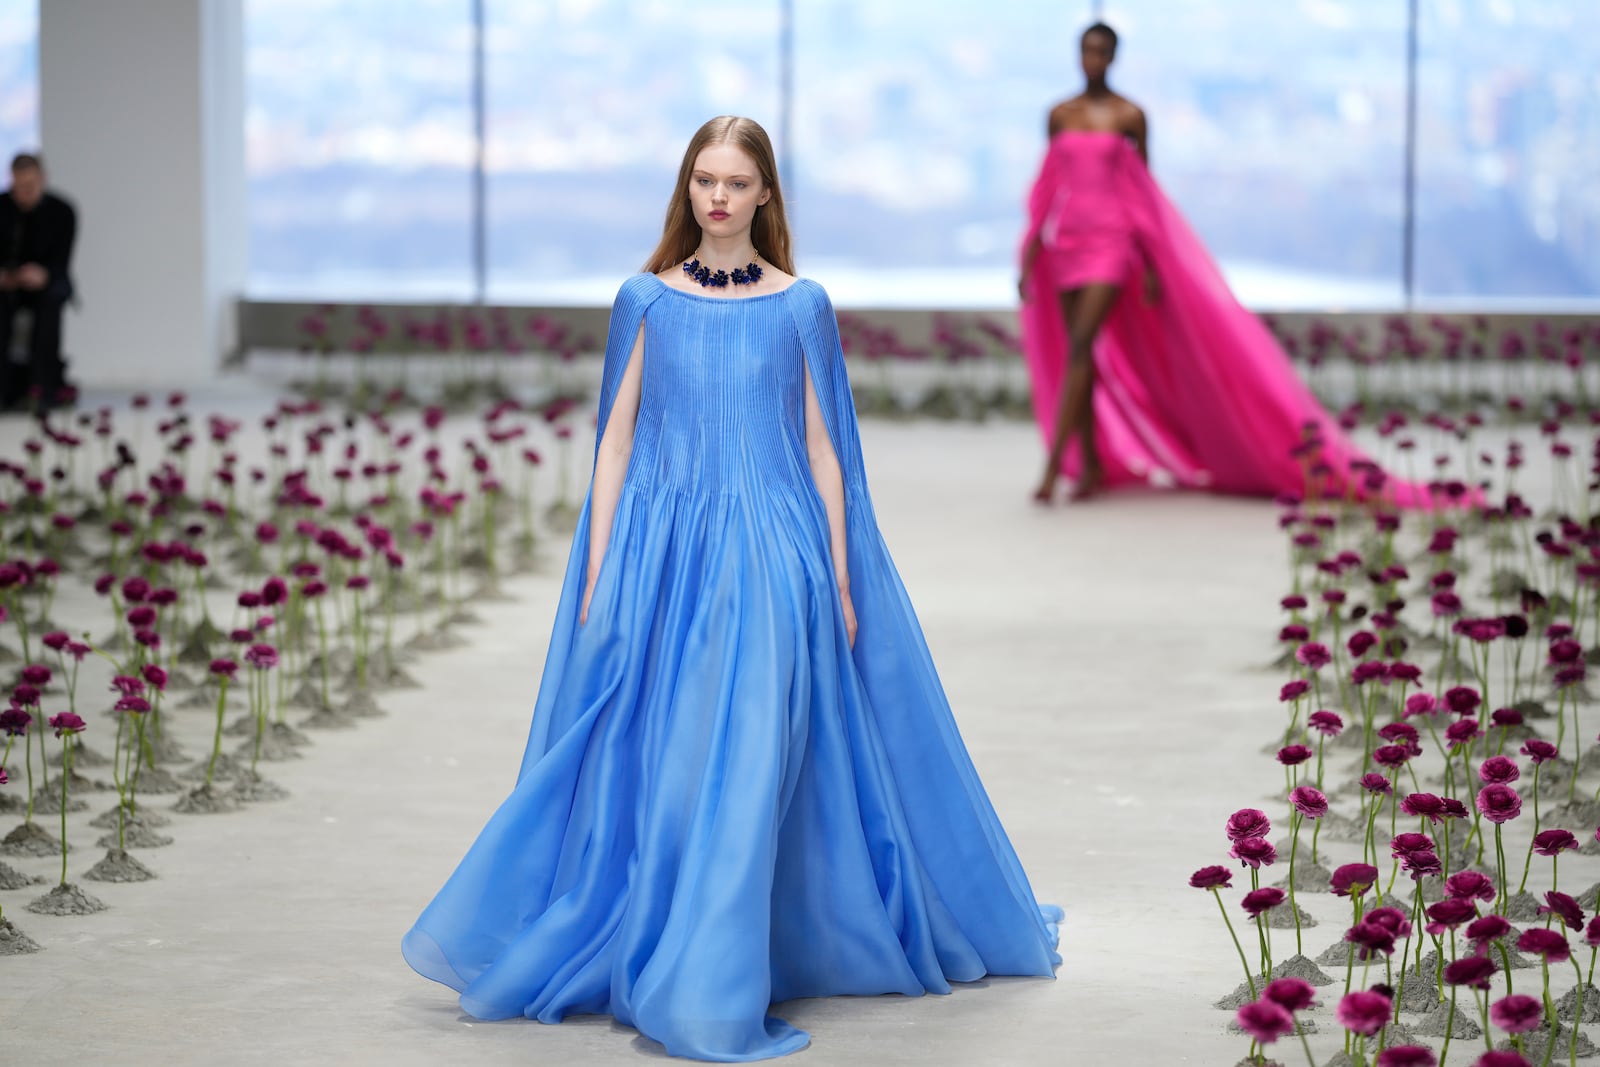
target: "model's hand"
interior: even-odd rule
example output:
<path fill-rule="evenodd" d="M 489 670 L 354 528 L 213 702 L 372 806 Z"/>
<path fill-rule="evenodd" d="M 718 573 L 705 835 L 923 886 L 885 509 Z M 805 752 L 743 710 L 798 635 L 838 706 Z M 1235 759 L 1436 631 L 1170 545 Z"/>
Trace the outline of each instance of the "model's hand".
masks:
<path fill-rule="evenodd" d="M 1144 276 L 1144 292 L 1146 303 L 1150 305 L 1160 304 L 1163 297 L 1163 290 L 1158 276 L 1154 270 L 1146 269 Z"/>
<path fill-rule="evenodd" d="M 24 265 L 17 270 L 16 275 L 17 283 L 23 288 L 31 290 L 41 289 L 48 283 L 49 277 L 48 271 L 38 264 L 29 263 Z"/>
<path fill-rule="evenodd" d="M 596 583 L 597 574 L 592 570 L 587 579 L 581 605 L 579 622 L 581 626 L 586 624 L 590 606 Z"/>
<path fill-rule="evenodd" d="M 853 648 L 858 626 L 852 600 L 848 587 L 841 587 L 840 591 L 841 605 L 849 644 Z"/>
<path fill-rule="evenodd" d="M 0 272 L 0 290 L 11 290 L 17 287 L 16 272 L 8 269 Z"/>

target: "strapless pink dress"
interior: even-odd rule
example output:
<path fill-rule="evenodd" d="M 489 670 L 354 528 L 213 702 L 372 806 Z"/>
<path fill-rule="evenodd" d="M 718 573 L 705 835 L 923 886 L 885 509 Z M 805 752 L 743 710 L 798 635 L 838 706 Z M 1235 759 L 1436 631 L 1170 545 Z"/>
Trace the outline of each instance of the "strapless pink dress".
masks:
<path fill-rule="evenodd" d="M 1070 357 L 1058 294 L 1094 280 L 1124 285 L 1096 342 L 1095 433 L 1108 484 L 1198 487 L 1239 495 L 1336 496 L 1390 506 L 1426 508 L 1477 503 L 1482 494 L 1461 485 L 1411 483 L 1389 475 L 1360 451 L 1310 391 L 1264 325 L 1235 299 L 1216 265 L 1125 138 L 1110 132 L 1065 131 L 1052 139 L 1031 192 L 1023 250 L 1040 241 L 1020 319 L 1038 423 L 1048 445 Z M 1156 272 L 1164 294 L 1157 304 L 1148 303 L 1138 282 L 1146 265 Z M 1062 459 L 1064 474 L 1076 478 L 1080 460 L 1075 442 Z"/>

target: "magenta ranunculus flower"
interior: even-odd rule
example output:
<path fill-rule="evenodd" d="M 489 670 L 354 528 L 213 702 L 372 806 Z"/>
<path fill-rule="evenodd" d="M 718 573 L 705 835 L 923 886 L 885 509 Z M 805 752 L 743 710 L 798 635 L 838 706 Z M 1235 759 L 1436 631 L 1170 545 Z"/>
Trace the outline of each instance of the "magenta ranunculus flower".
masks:
<path fill-rule="evenodd" d="M 1555 746 L 1547 741 L 1537 738 L 1529 738 L 1520 748 L 1521 754 L 1528 756 L 1536 765 L 1556 758 L 1560 754 Z"/>
<path fill-rule="evenodd" d="M 1424 877 L 1439 875 L 1442 871 L 1442 862 L 1435 852 L 1428 851 L 1406 853 L 1400 857 L 1401 868 L 1407 872 L 1412 878 L 1419 880 Z"/>
<path fill-rule="evenodd" d="M 1476 919 L 1478 915 L 1476 907 L 1470 900 L 1452 897 L 1446 898 L 1428 907 L 1426 913 L 1430 921 L 1426 928 L 1426 932 L 1436 936 Z"/>
<path fill-rule="evenodd" d="M 1535 835 L 1532 844 L 1533 851 L 1548 857 L 1559 855 L 1562 851 L 1578 848 L 1578 841 L 1574 835 L 1563 829 L 1547 829 Z"/>
<path fill-rule="evenodd" d="M 1306 818 L 1317 819 L 1327 814 L 1330 806 L 1326 795 L 1316 788 L 1308 786 L 1299 786 L 1289 792 L 1290 804 Z"/>
<path fill-rule="evenodd" d="M 1453 750 L 1461 745 L 1470 743 L 1481 734 L 1478 719 L 1470 717 L 1464 717 L 1450 724 L 1445 731 L 1445 737 L 1449 747 Z"/>
<path fill-rule="evenodd" d="M 1418 684 L 1422 676 L 1422 672 L 1420 668 L 1413 664 L 1398 661 L 1389 664 L 1388 671 L 1389 676 L 1392 680 L 1413 684 Z"/>
<path fill-rule="evenodd" d="M 1476 807 L 1480 814 L 1491 822 L 1499 824 L 1515 819 L 1521 813 L 1522 799 L 1515 789 L 1508 785 L 1500 784 L 1490 784 L 1482 788 L 1478 793 L 1476 799 Z"/>
<path fill-rule="evenodd" d="M 1509 1050 L 1485 1051 L 1470 1067 L 1533 1067 L 1529 1060 L 1519 1053 Z"/>
<path fill-rule="evenodd" d="M 1331 890 L 1334 894 L 1342 896 L 1360 896 L 1377 881 L 1379 874 L 1378 867 L 1364 863 L 1347 863 L 1337 868 L 1333 873 L 1331 879 Z"/>
<path fill-rule="evenodd" d="M 1489 914 L 1469 924 L 1465 932 L 1468 939 L 1480 950 L 1489 943 L 1500 941 L 1515 931 L 1507 920 L 1500 915 Z"/>
<path fill-rule="evenodd" d="M 9 778 L 4 767 L 0 765 L 0 785 L 8 784 Z"/>
<path fill-rule="evenodd" d="M 1408 936 L 1412 930 L 1407 912 L 1392 906 L 1375 907 L 1366 913 L 1364 921 L 1380 925 L 1391 931 L 1397 939 Z"/>
<path fill-rule="evenodd" d="M 1282 627 L 1279 634 L 1279 642 L 1289 642 L 1302 643 L 1308 640 L 1310 636 L 1309 628 L 1301 624 L 1291 623 Z"/>
<path fill-rule="evenodd" d="M 1360 786 L 1368 792 L 1376 794 L 1389 794 L 1392 790 L 1392 785 L 1389 779 L 1383 775 L 1375 772 L 1367 772 L 1360 780 Z"/>
<path fill-rule="evenodd" d="M 1352 657 L 1358 659 L 1362 657 L 1377 644 L 1377 636 L 1370 631 L 1360 630 L 1351 635 L 1346 644 L 1347 650 Z"/>
<path fill-rule="evenodd" d="M 232 659 L 218 658 L 211 661 L 208 668 L 209 673 L 216 676 L 232 679 L 238 671 L 238 663 Z"/>
<path fill-rule="evenodd" d="M 1402 813 L 1412 816 L 1426 818 L 1431 823 L 1438 823 L 1444 816 L 1444 803 L 1440 797 L 1431 793 L 1419 792 L 1409 794 L 1401 799 L 1400 806 Z"/>
<path fill-rule="evenodd" d="M 1481 762 L 1478 771 L 1479 778 L 1486 784 L 1508 784 L 1517 780 L 1520 776 L 1520 770 L 1514 760 L 1502 755 L 1495 755 Z"/>
<path fill-rule="evenodd" d="M 1600 948 L 1600 915 L 1590 920 L 1585 929 L 1583 937 L 1586 944 L 1592 948 Z"/>
<path fill-rule="evenodd" d="M 1584 926 L 1584 914 L 1582 908 L 1574 898 L 1567 894 L 1552 890 L 1545 894 L 1545 904 L 1539 906 L 1537 910 L 1538 914 L 1549 914 L 1557 916 L 1566 926 L 1574 930 L 1582 930 Z"/>
<path fill-rule="evenodd" d="M 1262 1044 L 1269 1044 L 1294 1032 L 1294 1022 L 1291 1013 L 1277 1003 L 1266 1000 L 1259 1000 L 1244 1005 L 1238 1010 L 1236 1018 L 1241 1028 L 1256 1041 Z"/>
<path fill-rule="evenodd" d="M 1228 868 L 1218 865 L 1213 865 L 1199 869 L 1191 876 L 1189 883 L 1192 887 L 1203 889 L 1231 888 L 1232 873 Z"/>
<path fill-rule="evenodd" d="M 1376 1035 L 1387 1025 L 1393 1006 L 1391 999 L 1383 994 L 1371 991 L 1355 991 L 1342 998 L 1337 1007 L 1336 1016 L 1341 1026 L 1354 1033 L 1370 1037 Z"/>
<path fill-rule="evenodd" d="M 1253 868 L 1272 865 L 1277 859 L 1276 847 L 1264 837 L 1250 837 L 1241 839 L 1235 842 L 1229 852 L 1230 856 Z"/>
<path fill-rule="evenodd" d="M 1388 665 L 1382 661 L 1374 660 L 1368 660 L 1356 664 L 1351 673 L 1351 682 L 1358 687 L 1370 681 L 1386 681 L 1388 677 Z"/>
<path fill-rule="evenodd" d="M 1532 927 L 1522 932 L 1515 944 L 1519 951 L 1543 956 L 1549 963 L 1564 962 L 1570 958 L 1570 947 L 1565 937 L 1556 930 L 1539 927 Z"/>
<path fill-rule="evenodd" d="M 1315 988 L 1307 981 L 1294 977 L 1281 977 L 1270 981 L 1262 991 L 1261 999 L 1275 1002 L 1292 1014 L 1313 1007 L 1315 1003 Z"/>
<path fill-rule="evenodd" d="M 1436 852 L 1436 843 L 1429 835 L 1417 832 L 1402 832 L 1393 837 L 1391 843 L 1391 855 L 1398 857 L 1421 852 Z"/>
<path fill-rule="evenodd" d="M 1363 961 L 1369 960 L 1379 954 L 1390 955 L 1395 951 L 1396 935 L 1388 926 L 1366 918 L 1346 930 L 1343 940 L 1356 946 L 1358 958 Z"/>
<path fill-rule="evenodd" d="M 1434 1053 L 1426 1047 L 1417 1045 L 1398 1045 L 1389 1047 L 1378 1053 L 1374 1067 L 1437 1067 L 1438 1061 Z"/>
<path fill-rule="evenodd" d="M 48 718 L 48 723 L 54 730 L 58 738 L 68 734 L 75 734 L 83 731 L 86 727 L 85 721 L 79 716 L 70 712 L 62 712 Z"/>
<path fill-rule="evenodd" d="M 1341 717 L 1332 711 L 1320 710 L 1312 713 L 1307 720 L 1307 726 L 1325 737 L 1331 738 L 1338 736 L 1344 728 L 1344 723 Z"/>
<path fill-rule="evenodd" d="M 1583 651 L 1581 644 L 1573 639 L 1562 639 L 1553 642 L 1549 649 L 1548 662 L 1553 665 L 1560 664 L 1571 664 L 1577 662 L 1582 655 Z"/>
<path fill-rule="evenodd" d="M 1456 715 L 1467 715 L 1475 713 L 1481 703 L 1481 697 L 1476 689 L 1468 686 L 1457 686 L 1447 691 L 1444 696 L 1444 701 L 1448 709 Z"/>
<path fill-rule="evenodd" d="M 1331 663 L 1332 657 L 1326 645 L 1316 642 L 1307 642 L 1300 645 L 1296 650 L 1295 657 L 1298 662 L 1310 670 L 1317 671 Z"/>
<path fill-rule="evenodd" d="M 1281 702 L 1287 702 L 1299 699 L 1311 690 L 1310 683 L 1302 679 L 1297 679 L 1287 683 L 1281 688 L 1279 698 Z"/>
<path fill-rule="evenodd" d="M 1261 887 L 1246 894 L 1241 903 L 1241 907 L 1248 913 L 1251 918 L 1255 918 L 1267 911 L 1282 904 L 1287 899 L 1284 891 L 1275 887 Z"/>
<path fill-rule="evenodd" d="M 1445 966 L 1443 976 L 1446 983 L 1453 985 L 1464 985 L 1479 989 L 1487 989 L 1491 978 L 1497 971 L 1496 964 L 1487 956 L 1474 956 L 1462 957 Z"/>
<path fill-rule="evenodd" d="M 1481 872 L 1468 870 L 1455 872 L 1445 882 L 1445 893 L 1450 897 L 1467 900 L 1491 901 L 1495 899 L 1496 891 L 1494 880 Z"/>
<path fill-rule="evenodd" d="M 32 716 L 27 712 L 18 708 L 6 708 L 0 711 L 0 733 L 13 737 L 25 735 L 33 722 Z"/>
<path fill-rule="evenodd" d="M 1266 813 L 1258 809 L 1246 808 L 1237 811 L 1229 817 L 1226 828 L 1226 836 L 1232 841 L 1255 837 L 1265 837 L 1271 833 L 1271 825 Z"/>
<path fill-rule="evenodd" d="M 1402 766 L 1410 759 L 1412 754 L 1408 747 L 1397 745 L 1387 745 L 1378 747 L 1372 754 L 1373 761 L 1381 766 L 1395 768 Z"/>
<path fill-rule="evenodd" d="M 69 634 L 61 631 L 52 631 L 43 635 L 41 642 L 49 649 L 59 652 L 65 649 L 71 639 Z"/>
<path fill-rule="evenodd" d="M 1407 717 L 1435 714 L 1439 709 L 1439 703 L 1431 693 L 1415 693 L 1407 697 L 1403 715 Z"/>
<path fill-rule="evenodd" d="M 166 670 L 154 664 L 146 664 L 141 669 L 141 677 L 153 688 L 164 693 L 168 678 Z"/>
<path fill-rule="evenodd" d="M 1276 757 L 1278 761 L 1285 766 L 1296 766 L 1305 762 L 1312 758 L 1315 754 L 1311 748 L 1302 744 L 1291 744 L 1280 749 Z"/>
<path fill-rule="evenodd" d="M 31 664 L 24 667 L 21 672 L 20 677 L 23 682 L 36 687 L 43 687 L 49 684 L 53 676 L 52 672 L 49 667 L 41 664 Z"/>
<path fill-rule="evenodd" d="M 1555 673 L 1553 680 L 1554 687 L 1559 690 L 1568 688 L 1584 680 L 1586 676 L 1586 667 L 1581 663 L 1562 668 Z"/>
<path fill-rule="evenodd" d="M 250 646 L 244 654 L 245 661 L 258 670 L 266 670 L 278 665 L 278 653 L 273 645 L 262 643 L 258 643 Z"/>
<path fill-rule="evenodd" d="M 1543 1023 L 1543 1006 L 1537 998 L 1521 994 L 1511 994 L 1489 1005 L 1489 1015 L 1493 1025 L 1509 1033 L 1523 1033 L 1537 1028 Z"/>
<path fill-rule="evenodd" d="M 40 702 L 41 694 L 37 687 L 22 681 L 13 688 L 11 696 L 11 702 L 18 707 L 27 707 L 36 705 Z"/>

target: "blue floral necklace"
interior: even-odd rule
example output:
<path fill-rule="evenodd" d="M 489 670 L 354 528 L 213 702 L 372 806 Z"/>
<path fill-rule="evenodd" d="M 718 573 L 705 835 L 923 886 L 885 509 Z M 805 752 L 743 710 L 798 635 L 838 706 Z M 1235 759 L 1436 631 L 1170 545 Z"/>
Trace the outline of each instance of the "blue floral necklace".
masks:
<path fill-rule="evenodd" d="M 731 273 L 720 269 L 713 272 L 710 268 L 701 265 L 698 249 L 695 256 L 683 265 L 683 272 L 704 287 L 726 288 L 729 284 L 738 285 L 753 285 L 763 277 L 764 272 L 758 264 L 759 255 L 745 267 L 733 269 Z"/>

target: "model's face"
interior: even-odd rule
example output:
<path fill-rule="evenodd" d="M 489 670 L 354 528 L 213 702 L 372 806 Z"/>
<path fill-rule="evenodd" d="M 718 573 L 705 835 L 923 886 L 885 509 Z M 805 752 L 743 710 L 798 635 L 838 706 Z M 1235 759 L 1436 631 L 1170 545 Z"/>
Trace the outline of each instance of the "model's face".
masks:
<path fill-rule="evenodd" d="M 750 229 L 757 207 L 767 202 L 772 194 L 765 186 L 755 162 L 741 149 L 731 144 L 715 144 L 702 149 L 696 158 L 690 179 L 689 196 L 695 218 L 705 235 L 720 238 L 733 237 Z"/>
<path fill-rule="evenodd" d="M 1094 80 L 1104 78 L 1114 59 L 1115 51 L 1110 38 L 1102 32 L 1091 32 L 1084 36 L 1081 43 L 1081 57 L 1082 69 L 1087 79 Z"/>
<path fill-rule="evenodd" d="M 40 169 L 33 167 L 27 167 L 17 171 L 13 171 L 12 180 L 11 197 L 22 211 L 31 211 L 42 198 L 44 190 L 44 176 Z"/>

